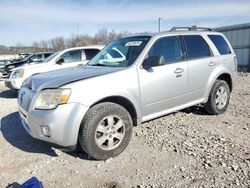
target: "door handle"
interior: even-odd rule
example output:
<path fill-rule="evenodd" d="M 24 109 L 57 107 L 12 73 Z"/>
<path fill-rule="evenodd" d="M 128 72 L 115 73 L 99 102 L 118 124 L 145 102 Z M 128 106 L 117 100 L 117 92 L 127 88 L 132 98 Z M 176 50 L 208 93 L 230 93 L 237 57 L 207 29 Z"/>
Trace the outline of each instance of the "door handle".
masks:
<path fill-rule="evenodd" d="M 177 68 L 174 72 L 174 73 L 179 74 L 185 71 L 183 70 L 185 69 L 179 68 Z"/>
<path fill-rule="evenodd" d="M 209 62 L 208 66 L 209 65 L 211 67 L 217 65 L 213 62 Z"/>

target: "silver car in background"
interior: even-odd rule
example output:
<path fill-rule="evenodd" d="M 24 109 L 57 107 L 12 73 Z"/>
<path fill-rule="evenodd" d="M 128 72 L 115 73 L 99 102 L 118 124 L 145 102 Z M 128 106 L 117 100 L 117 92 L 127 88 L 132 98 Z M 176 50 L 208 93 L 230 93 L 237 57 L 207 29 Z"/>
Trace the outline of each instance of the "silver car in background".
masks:
<path fill-rule="evenodd" d="M 85 66 L 71 68 L 35 75 L 25 80 L 20 90 L 18 98 L 19 110 L 23 125 L 27 132 L 35 138 L 54 143 L 67 147 L 75 146 L 79 143 L 84 151 L 94 159 L 103 160 L 116 156 L 124 150 L 130 141 L 133 126 L 152 119 L 198 104 L 203 104 L 208 113 L 217 115 L 222 113 L 227 109 L 237 70 L 237 62 L 235 54 L 230 44 L 223 34 L 205 29 L 189 28 L 185 31 L 175 28 L 169 32 L 165 32 L 149 35 L 139 35 L 122 38 L 110 43 Z"/>

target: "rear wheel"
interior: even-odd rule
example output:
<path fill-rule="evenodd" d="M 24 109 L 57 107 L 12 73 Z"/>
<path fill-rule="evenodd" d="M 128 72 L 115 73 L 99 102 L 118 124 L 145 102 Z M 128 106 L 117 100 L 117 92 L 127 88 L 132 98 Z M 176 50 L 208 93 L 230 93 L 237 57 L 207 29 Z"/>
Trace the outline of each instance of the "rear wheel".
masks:
<path fill-rule="evenodd" d="M 227 82 L 226 82 L 222 80 L 216 80 L 211 90 L 208 101 L 205 105 L 205 108 L 208 113 L 213 115 L 217 115 L 223 113 L 227 108 L 229 103 L 230 97 L 230 90 L 228 85 Z"/>
<path fill-rule="evenodd" d="M 127 110 L 123 107 L 117 104 L 113 103 L 106 102 L 102 103 L 96 105 L 89 110 L 83 119 L 81 127 L 79 134 L 79 140 L 80 144 L 84 151 L 88 154 L 93 158 L 99 160 L 104 160 L 119 155 L 127 146 L 129 142 L 131 137 L 132 129 L 133 125 L 131 117 Z"/>

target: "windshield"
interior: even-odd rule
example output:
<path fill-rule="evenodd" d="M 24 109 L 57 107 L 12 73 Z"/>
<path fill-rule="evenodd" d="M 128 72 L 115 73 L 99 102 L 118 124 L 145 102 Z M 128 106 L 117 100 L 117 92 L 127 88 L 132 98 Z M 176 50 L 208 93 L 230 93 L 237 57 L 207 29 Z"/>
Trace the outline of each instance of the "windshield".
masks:
<path fill-rule="evenodd" d="M 5 62 L 4 61 L 0 61 L 0 65 L 5 65 Z"/>
<path fill-rule="evenodd" d="M 59 54 L 59 52 L 57 52 L 49 56 L 43 61 L 42 62 L 42 63 L 46 63 L 53 59 L 53 58 Z"/>
<path fill-rule="evenodd" d="M 119 67 L 127 67 L 133 64 L 142 51 L 149 40 L 151 38 L 148 36 L 138 36 L 136 37 L 130 37 L 117 40 L 112 42 L 108 45 L 99 53 L 87 64 L 89 65 L 94 66 L 98 66 Z"/>
<path fill-rule="evenodd" d="M 22 61 L 26 61 L 30 59 L 33 55 L 29 55 L 23 59 L 22 60 Z"/>

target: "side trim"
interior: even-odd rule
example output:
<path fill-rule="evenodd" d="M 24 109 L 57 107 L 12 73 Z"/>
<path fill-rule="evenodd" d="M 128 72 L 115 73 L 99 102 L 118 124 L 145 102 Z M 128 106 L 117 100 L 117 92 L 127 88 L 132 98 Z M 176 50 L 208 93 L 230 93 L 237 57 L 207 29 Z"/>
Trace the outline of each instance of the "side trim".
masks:
<path fill-rule="evenodd" d="M 205 98 L 201 98 L 201 99 L 196 100 L 173 108 L 159 112 L 145 116 L 142 118 L 142 122 L 148 121 L 168 114 L 179 110 L 184 109 L 188 107 L 189 107 L 202 103 L 206 100 Z"/>

